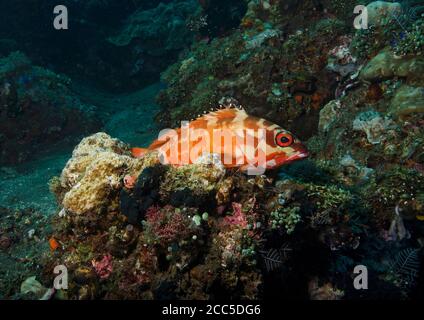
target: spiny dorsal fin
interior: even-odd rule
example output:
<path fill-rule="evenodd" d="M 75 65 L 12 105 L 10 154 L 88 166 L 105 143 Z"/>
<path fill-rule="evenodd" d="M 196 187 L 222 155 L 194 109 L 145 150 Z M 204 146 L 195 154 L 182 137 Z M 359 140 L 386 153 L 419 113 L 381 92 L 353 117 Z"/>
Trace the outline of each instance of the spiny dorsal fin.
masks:
<path fill-rule="evenodd" d="M 229 97 L 223 97 L 219 102 L 218 106 L 214 108 L 212 108 L 208 111 L 203 111 L 203 115 L 199 115 L 195 118 L 190 120 L 192 121 L 204 119 L 205 116 L 208 116 L 209 120 L 212 117 L 219 117 L 220 119 L 233 118 L 234 111 L 237 112 L 237 110 L 242 112 L 245 113 L 245 111 L 243 107 L 239 103 L 236 99 Z M 222 110 L 234 110 L 230 112 L 227 112 L 217 113 Z"/>
<path fill-rule="evenodd" d="M 214 110 L 202 115 L 196 119 L 193 120 L 191 124 L 194 125 L 196 121 L 197 122 L 204 122 L 204 121 L 216 123 L 227 122 L 231 121 L 237 118 L 239 119 L 246 118 L 247 116 L 246 112 L 242 109 L 232 108 L 224 108 L 222 109 Z"/>

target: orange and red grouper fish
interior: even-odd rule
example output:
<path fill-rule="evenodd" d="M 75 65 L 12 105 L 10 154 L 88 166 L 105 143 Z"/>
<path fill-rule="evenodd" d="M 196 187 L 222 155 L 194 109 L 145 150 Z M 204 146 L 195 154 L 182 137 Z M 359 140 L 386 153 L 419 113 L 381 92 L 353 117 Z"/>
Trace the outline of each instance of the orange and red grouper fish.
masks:
<path fill-rule="evenodd" d="M 260 167 L 265 170 L 277 168 L 293 161 L 306 158 L 308 154 L 306 147 L 290 132 L 273 123 L 266 120 L 248 115 L 242 108 L 227 107 L 222 109 L 208 113 L 190 122 L 183 123 L 182 127 L 175 130 L 165 130 L 147 149 L 133 148 L 132 153 L 134 157 L 143 157 L 147 152 L 158 151 L 161 163 L 178 166 L 195 163 L 200 157 L 206 153 L 218 155 L 223 165 L 227 168 L 239 168 L 243 171 L 253 167 Z"/>

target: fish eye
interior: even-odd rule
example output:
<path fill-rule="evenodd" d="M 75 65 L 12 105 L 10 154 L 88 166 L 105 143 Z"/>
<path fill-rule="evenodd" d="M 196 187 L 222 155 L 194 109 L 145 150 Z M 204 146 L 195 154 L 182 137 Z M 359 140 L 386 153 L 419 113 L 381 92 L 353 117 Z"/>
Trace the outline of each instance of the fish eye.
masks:
<path fill-rule="evenodd" d="M 290 134 L 286 132 L 280 132 L 276 134 L 275 140 L 276 144 L 281 147 L 288 147 L 293 144 L 294 140 L 293 136 Z"/>

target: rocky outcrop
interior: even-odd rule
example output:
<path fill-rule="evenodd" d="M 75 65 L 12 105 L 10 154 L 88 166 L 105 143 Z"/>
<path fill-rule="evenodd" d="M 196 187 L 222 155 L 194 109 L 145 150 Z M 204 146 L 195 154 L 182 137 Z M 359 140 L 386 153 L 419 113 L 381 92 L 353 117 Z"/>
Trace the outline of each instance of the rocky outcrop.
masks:
<path fill-rule="evenodd" d="M 368 21 L 369 25 L 378 27 L 384 24 L 387 19 L 391 19 L 394 16 L 399 16 L 402 11 L 402 5 L 398 2 L 375 1 L 370 3 L 366 6 L 368 15 Z"/>
<path fill-rule="evenodd" d="M 190 27 L 190 23 L 195 24 L 198 19 L 201 19 L 201 8 L 196 0 L 180 0 L 167 3 L 161 3 L 156 7 L 146 10 L 143 8 L 138 9 L 128 17 L 121 29 L 106 40 L 120 51 L 124 51 L 128 53 L 125 69 L 130 78 L 149 81 L 157 80 L 161 71 L 162 71 L 177 58 L 178 53 L 187 48 L 191 45 L 197 32 Z"/>
<path fill-rule="evenodd" d="M 188 17 L 195 15 L 200 8 L 197 2 L 192 0 L 174 1 L 169 4 L 160 3 L 157 7 L 149 10 L 139 10 L 135 12 L 128 18 L 123 27 L 118 34 L 109 38 L 110 42 L 118 46 L 127 46 L 133 41 L 138 41 L 141 45 L 143 50 L 148 54 L 156 56 L 164 56 L 170 51 L 178 50 L 190 44 L 193 39 L 193 34 L 187 26 Z"/>
<path fill-rule="evenodd" d="M 14 164 L 23 162 L 32 157 L 41 150 L 45 150 L 59 144 L 68 144 L 73 143 L 82 136 L 96 130 L 100 127 L 100 122 L 93 114 L 95 107 L 82 102 L 70 88 L 70 79 L 44 68 L 33 66 L 28 58 L 22 52 L 15 52 L 0 60 L 0 164 Z"/>
<path fill-rule="evenodd" d="M 418 114 L 424 114 L 424 87 L 418 87 L 403 85 L 396 92 L 394 97 L 391 102 L 390 107 L 390 113 L 397 117 L 405 118 L 409 115 Z"/>
<path fill-rule="evenodd" d="M 388 49 L 382 51 L 370 61 L 368 63 L 361 72 L 360 77 L 361 79 L 369 81 L 374 81 L 397 77 L 403 77 L 409 80 L 414 80 L 421 79 L 422 75 L 424 72 L 424 58 L 421 56 L 409 56 L 397 57 Z"/>

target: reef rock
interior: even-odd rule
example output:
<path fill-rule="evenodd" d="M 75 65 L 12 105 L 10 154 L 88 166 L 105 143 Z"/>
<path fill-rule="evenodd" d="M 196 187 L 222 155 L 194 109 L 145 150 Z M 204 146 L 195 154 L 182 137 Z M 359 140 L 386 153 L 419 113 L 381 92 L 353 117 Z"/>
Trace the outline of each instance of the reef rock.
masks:
<path fill-rule="evenodd" d="M 367 4 L 368 18 L 368 24 L 375 26 L 380 26 L 384 23 L 385 19 L 390 18 L 394 15 L 398 15 L 402 12 L 402 7 L 400 3 L 396 2 L 376 1 Z"/>
<path fill-rule="evenodd" d="M 62 188 L 68 189 L 64 196 L 62 204 L 66 210 L 76 214 L 84 214 L 90 212 L 100 213 L 106 206 L 110 204 L 110 196 L 122 187 L 122 179 L 125 174 L 134 163 L 135 159 L 131 158 L 128 147 L 117 139 L 113 139 L 105 133 L 98 133 L 82 140 L 73 153 L 73 155 L 62 172 L 60 179 Z"/>
<path fill-rule="evenodd" d="M 280 32 L 275 30 L 269 29 L 262 32 L 255 36 L 251 39 L 247 41 L 246 45 L 246 49 L 254 49 L 260 47 L 266 40 L 274 38 L 278 38 L 280 36 Z"/>
<path fill-rule="evenodd" d="M 60 178 L 62 187 L 66 187 L 73 186 L 81 180 L 85 174 L 89 165 L 99 158 L 99 155 L 104 154 L 130 155 L 129 147 L 120 141 L 112 138 L 105 133 L 101 132 L 85 138 L 81 142 L 74 150 L 71 158 L 67 163 L 63 170 Z"/>
<path fill-rule="evenodd" d="M 60 179 L 60 184 L 64 194 L 62 204 L 65 210 L 79 215 L 89 213 L 99 214 L 108 208 L 114 208 L 119 206 L 119 193 L 124 187 L 123 180 L 125 176 L 129 174 L 139 178 L 132 197 L 136 201 L 146 202 L 145 195 L 141 190 L 147 173 L 145 169 L 154 168 L 156 164 L 160 166 L 157 155 L 152 153 L 140 159 L 131 157 L 129 147 L 120 141 L 112 138 L 105 133 L 97 133 L 82 140 L 73 152 L 72 158 L 68 162 L 62 172 Z M 199 159 L 198 163 L 180 167 L 167 166 L 165 170 L 152 170 L 156 175 L 148 179 L 154 179 L 161 198 L 174 204 L 194 205 L 213 197 L 212 191 L 216 191 L 218 184 L 226 172 L 222 164 L 212 155 L 206 155 Z M 149 189 L 153 189 L 153 181 L 145 185 Z M 128 202 L 127 196 L 125 202 Z"/>
<path fill-rule="evenodd" d="M 385 49 L 372 59 L 362 70 L 359 77 L 363 80 L 374 81 L 396 77 L 404 77 L 410 80 L 419 79 L 424 72 L 424 58 L 419 56 L 408 56 L 396 57 L 389 49 Z"/>
<path fill-rule="evenodd" d="M 382 117 L 378 112 L 372 111 L 366 111 L 368 112 L 363 112 L 358 115 L 355 119 L 353 123 L 353 129 L 363 131 L 366 133 L 368 142 L 372 144 L 378 144 L 382 142 L 385 138 L 385 134 L 386 130 L 390 128 L 393 124 L 392 120 L 386 117 Z"/>
<path fill-rule="evenodd" d="M 64 198 L 63 203 L 65 209 L 77 214 L 83 214 L 89 212 L 101 212 L 105 207 L 105 200 L 107 205 L 110 194 L 120 188 L 122 176 L 128 168 L 128 164 L 132 158 L 122 156 L 109 152 L 104 152 L 97 155 L 92 163 L 90 163 L 83 175 L 82 179 L 67 192 Z"/>
<path fill-rule="evenodd" d="M 197 205 L 212 196 L 212 191 L 216 191 L 219 182 L 224 176 L 226 172 L 222 164 L 215 159 L 213 155 L 208 155 L 198 159 L 199 161 L 195 164 L 178 167 L 170 167 L 168 171 L 165 173 L 163 182 L 160 188 L 160 192 L 163 198 L 169 200 L 173 204 L 192 206 Z"/>
<path fill-rule="evenodd" d="M 424 87 L 415 87 L 406 85 L 402 85 L 397 91 L 390 105 L 390 113 L 395 116 L 399 117 L 403 117 L 411 114 L 424 112 Z"/>
<path fill-rule="evenodd" d="M 339 100 L 332 100 L 322 108 L 320 112 L 319 123 L 319 130 L 323 132 L 327 132 L 331 126 L 337 119 L 340 114 L 341 104 Z"/>
<path fill-rule="evenodd" d="M 157 119 L 164 125 L 170 127 L 178 126 L 181 120 L 188 119 L 217 105 L 223 97 L 232 97 L 245 107 L 247 113 L 255 116 L 272 119 L 289 130 L 299 132 L 297 123 L 313 123 L 305 119 L 306 105 L 318 110 L 330 100 L 329 84 L 335 82 L 335 78 L 326 68 L 325 62 L 328 58 L 328 53 L 334 46 L 334 39 L 342 36 L 343 24 L 336 19 L 327 19 L 312 25 L 309 29 L 295 31 L 287 36 L 287 41 L 283 41 L 288 30 L 280 31 L 274 24 L 260 23 L 248 14 L 255 12 L 248 12 L 242 23 L 242 27 L 227 36 L 213 39 L 209 44 L 202 42 L 195 43 L 190 53 L 182 57 L 179 62 L 169 67 L 162 75 L 162 81 L 169 85 L 159 93 L 157 102 L 163 108 Z M 304 133 L 297 134 L 303 138 L 311 135 L 311 127 L 301 126 Z M 269 2 L 271 8 L 277 12 L 283 5 L 279 2 Z M 253 4 L 258 6 L 258 17 L 264 11 L 260 2 Z M 259 23 L 257 29 L 249 25 Z M 331 41 L 325 36 L 331 33 Z M 303 56 L 298 52 L 308 52 Z M 279 14 L 287 18 L 287 14 Z M 319 73 L 319 77 L 313 76 Z"/>

